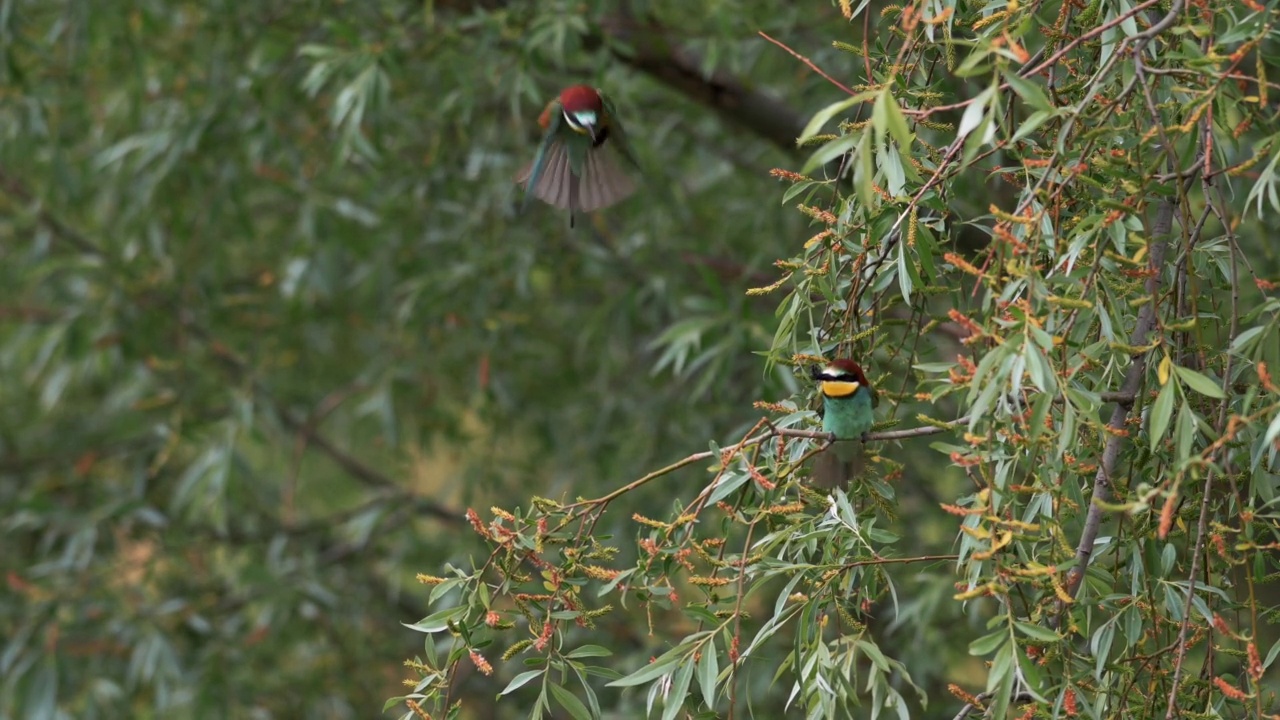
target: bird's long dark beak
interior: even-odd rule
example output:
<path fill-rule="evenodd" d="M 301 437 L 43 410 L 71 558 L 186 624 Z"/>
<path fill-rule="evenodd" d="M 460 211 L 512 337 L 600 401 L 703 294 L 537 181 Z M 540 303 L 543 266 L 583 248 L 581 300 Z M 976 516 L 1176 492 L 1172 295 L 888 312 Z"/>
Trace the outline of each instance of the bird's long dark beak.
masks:
<path fill-rule="evenodd" d="M 586 129 L 592 141 L 593 145 L 597 142 L 597 132 L 596 127 L 593 123 L 589 125 L 585 125 L 585 129 Z"/>

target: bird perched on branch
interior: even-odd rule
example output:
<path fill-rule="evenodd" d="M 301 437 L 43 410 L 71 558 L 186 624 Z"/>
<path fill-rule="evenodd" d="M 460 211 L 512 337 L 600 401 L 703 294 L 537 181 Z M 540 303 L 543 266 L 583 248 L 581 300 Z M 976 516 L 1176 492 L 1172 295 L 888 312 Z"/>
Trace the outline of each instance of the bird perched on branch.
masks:
<path fill-rule="evenodd" d="M 538 120 L 545 133 L 534 158 L 517 176 L 517 181 L 526 187 L 522 210 L 527 207 L 530 197 L 535 197 L 557 208 L 569 210 L 571 228 L 576 212 L 589 212 L 612 205 L 626 198 L 635 190 L 635 183 L 619 165 L 616 155 L 621 154 L 632 166 L 639 167 L 632 153 L 623 128 L 608 97 L 597 89 L 586 85 L 574 85 L 564 90 L 548 104 Z"/>
<path fill-rule="evenodd" d="M 878 405 L 878 396 L 859 364 L 849 359 L 840 358 L 832 361 L 824 367 L 813 367 L 810 374 L 818 383 L 823 400 L 822 411 L 822 427 L 824 432 L 833 434 L 837 441 L 833 448 L 818 458 L 814 470 L 814 483 L 821 487 L 846 487 L 860 465 L 860 447 L 849 441 L 857 439 L 865 440 L 865 436 L 874 424 L 874 410 Z"/>

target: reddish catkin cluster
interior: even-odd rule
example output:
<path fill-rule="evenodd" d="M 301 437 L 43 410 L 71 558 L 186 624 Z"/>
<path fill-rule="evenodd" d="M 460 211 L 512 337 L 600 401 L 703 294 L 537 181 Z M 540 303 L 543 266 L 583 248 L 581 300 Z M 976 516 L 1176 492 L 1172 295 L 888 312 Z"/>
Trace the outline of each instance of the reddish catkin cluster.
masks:
<path fill-rule="evenodd" d="M 493 674 L 493 668 L 487 660 L 475 650 L 471 650 L 469 654 L 471 661 L 480 672 L 487 676 Z"/>
<path fill-rule="evenodd" d="M 1268 368 L 1265 362 L 1257 362 L 1257 374 L 1261 385 L 1269 392 L 1273 393 L 1277 392 Z"/>
<path fill-rule="evenodd" d="M 1068 688 L 1065 693 L 1063 707 L 1065 714 L 1069 717 L 1073 717 L 1078 715 L 1077 699 L 1074 689 Z"/>
<path fill-rule="evenodd" d="M 1005 41 L 1009 50 L 1014 54 L 1019 63 L 1024 64 L 1029 61 L 1031 56 L 1028 51 L 1010 36 L 1006 33 L 1002 36 Z"/>
<path fill-rule="evenodd" d="M 1229 627 L 1224 619 L 1219 614 L 1215 612 L 1213 618 L 1213 626 L 1218 632 L 1229 637 L 1233 635 Z"/>
<path fill-rule="evenodd" d="M 1012 247 L 1017 253 L 1024 253 L 1029 249 L 1027 245 L 1015 237 L 1009 229 L 1009 224 L 1005 222 L 1000 222 L 995 225 L 993 231 L 998 239 Z"/>
<path fill-rule="evenodd" d="M 477 512 L 473 508 L 468 508 L 466 512 L 466 518 L 473 528 L 475 532 L 483 537 L 487 540 L 492 540 L 492 535 L 482 522 Z"/>
<path fill-rule="evenodd" d="M 802 204 L 797 204 L 797 209 L 803 213 L 815 219 L 830 225 L 835 225 L 838 221 L 837 217 L 829 211 L 816 207 L 806 206 Z"/>
<path fill-rule="evenodd" d="M 1252 641 L 1248 643 L 1247 652 L 1248 661 L 1247 670 L 1248 674 L 1256 683 L 1261 681 L 1264 668 L 1260 658 L 1259 652 L 1256 643 Z"/>
<path fill-rule="evenodd" d="M 406 699 L 405 702 L 407 707 L 421 720 L 432 720 L 431 716 L 415 701 L 411 699 Z"/>
<path fill-rule="evenodd" d="M 748 471 L 751 476 L 764 490 L 769 491 L 776 489 L 776 484 L 771 481 L 757 470 L 754 466 L 748 465 Z"/>
<path fill-rule="evenodd" d="M 954 253 L 949 252 L 944 254 L 944 260 L 966 273 L 978 277 L 984 277 L 983 271 L 970 263 L 962 257 Z"/>
<path fill-rule="evenodd" d="M 947 690 L 959 700 L 967 704 L 976 706 L 980 704 L 977 698 L 964 690 L 964 689 L 955 684 L 949 684 Z"/>
<path fill-rule="evenodd" d="M 972 360 L 965 356 L 961 355 L 957 355 L 956 360 L 958 368 L 952 368 L 949 372 L 949 379 L 952 384 L 957 385 L 963 385 L 971 381 L 976 371 L 976 365 Z"/>
<path fill-rule="evenodd" d="M 1174 513 L 1179 495 L 1175 492 L 1171 492 L 1166 499 L 1161 512 L 1158 530 L 1158 537 L 1162 540 L 1166 538 L 1172 527 Z"/>
<path fill-rule="evenodd" d="M 677 551 L 674 556 L 674 560 L 690 572 L 694 572 L 695 568 L 689 558 L 693 551 L 692 548 L 685 547 Z"/>
<path fill-rule="evenodd" d="M 1229 683 L 1219 676 L 1214 678 L 1214 684 L 1220 690 L 1225 697 L 1242 702 L 1248 698 L 1247 694 Z"/>
<path fill-rule="evenodd" d="M 806 176 L 792 171 L 780 168 L 774 168 L 769 171 L 770 176 L 794 183 L 809 180 Z"/>
<path fill-rule="evenodd" d="M 553 632 L 553 626 L 550 621 L 546 621 L 539 636 L 533 645 L 534 650 L 540 652 L 546 648 L 552 638 Z"/>
<path fill-rule="evenodd" d="M 954 464 L 960 467 L 970 467 L 982 464 L 985 462 L 983 458 L 977 456 L 967 457 L 962 455 L 958 452 L 953 452 L 950 456 L 950 461 Z"/>
<path fill-rule="evenodd" d="M 1221 533 L 1214 533 L 1210 539 L 1219 557 L 1227 558 L 1227 554 L 1225 540 Z"/>
<path fill-rule="evenodd" d="M 1126 212 L 1121 210 L 1116 209 L 1108 212 L 1104 218 L 1101 225 L 1105 228 L 1113 224 L 1121 219 L 1125 216 Z"/>
<path fill-rule="evenodd" d="M 948 313 L 948 317 L 954 322 L 966 329 L 971 334 L 960 342 L 965 344 L 969 344 L 978 340 L 984 335 L 982 328 L 974 321 L 956 309 L 952 308 Z"/>

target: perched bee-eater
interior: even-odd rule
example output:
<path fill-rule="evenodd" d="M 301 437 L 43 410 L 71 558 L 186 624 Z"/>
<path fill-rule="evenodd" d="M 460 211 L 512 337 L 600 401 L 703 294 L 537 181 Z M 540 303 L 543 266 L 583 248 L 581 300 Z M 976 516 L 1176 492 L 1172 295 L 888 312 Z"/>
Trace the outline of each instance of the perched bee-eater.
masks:
<path fill-rule="evenodd" d="M 846 487 L 856 468 L 860 448 L 850 441 L 864 438 L 874 423 L 874 409 L 878 404 L 878 397 L 859 365 L 850 359 L 835 359 L 823 368 L 814 367 L 810 373 L 818 383 L 823 400 L 822 417 L 823 431 L 834 435 L 837 440 L 833 448 L 819 457 L 814 470 L 815 484 L 824 487 Z"/>
<path fill-rule="evenodd" d="M 619 202 L 635 190 L 634 182 L 619 165 L 614 150 L 634 166 L 639 167 L 631 151 L 622 126 L 608 97 L 597 89 L 586 85 L 576 85 L 563 90 L 558 97 L 550 102 L 539 118 L 544 134 L 534 159 L 517 175 L 517 181 L 525 186 L 524 209 L 532 195 L 555 207 L 570 210 L 570 227 L 577 212 L 590 212 Z"/>

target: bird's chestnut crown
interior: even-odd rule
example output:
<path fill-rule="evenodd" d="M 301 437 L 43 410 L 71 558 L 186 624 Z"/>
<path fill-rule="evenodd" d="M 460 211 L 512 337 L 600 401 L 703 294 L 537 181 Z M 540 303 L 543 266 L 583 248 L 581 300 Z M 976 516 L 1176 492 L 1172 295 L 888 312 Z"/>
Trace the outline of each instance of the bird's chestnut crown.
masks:
<path fill-rule="evenodd" d="M 867 380 L 863 370 L 859 364 L 849 359 L 842 358 L 831 361 L 828 365 L 820 368 L 816 366 L 812 368 L 812 375 L 815 380 L 824 380 L 852 382 L 867 384 Z"/>
<path fill-rule="evenodd" d="M 574 85 L 562 91 L 559 98 L 565 120 L 574 130 L 581 132 L 592 132 L 595 127 L 600 124 L 603 113 L 603 102 L 597 90 L 589 86 L 583 85 Z"/>

